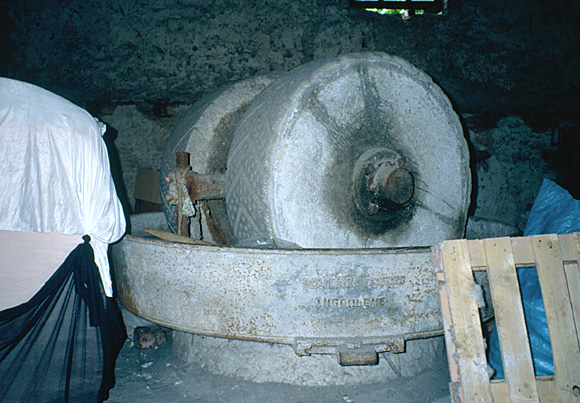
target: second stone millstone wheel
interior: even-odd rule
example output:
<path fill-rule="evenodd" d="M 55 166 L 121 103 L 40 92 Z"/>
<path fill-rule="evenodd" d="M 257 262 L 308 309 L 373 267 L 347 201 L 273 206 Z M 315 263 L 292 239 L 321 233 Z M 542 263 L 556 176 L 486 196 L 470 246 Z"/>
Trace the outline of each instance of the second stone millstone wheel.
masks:
<path fill-rule="evenodd" d="M 459 119 L 446 96 L 430 77 L 401 58 L 375 52 L 348 54 L 308 63 L 282 75 L 255 98 L 238 125 L 228 156 L 226 178 L 226 198 L 228 217 L 237 239 L 281 238 L 307 248 L 353 248 L 433 245 L 441 240 L 463 237 L 471 187 L 468 149 Z"/>
<path fill-rule="evenodd" d="M 257 76 L 223 86 L 204 96 L 186 111 L 167 139 L 161 163 L 161 180 L 160 185 L 162 206 L 171 232 L 177 232 L 176 217 L 176 206 L 165 199 L 169 192 L 169 185 L 164 179 L 175 170 L 177 152 L 190 152 L 190 164 L 193 171 L 199 174 L 211 174 L 225 170 L 228 152 L 237 124 L 252 101 L 275 77 L 271 76 Z M 191 224 L 193 236 L 218 243 L 227 244 L 235 243 L 235 238 L 229 225 L 224 199 L 202 201 L 197 205 L 199 211 Z M 202 230 L 199 220 L 202 215 L 206 218 L 206 227 Z"/>

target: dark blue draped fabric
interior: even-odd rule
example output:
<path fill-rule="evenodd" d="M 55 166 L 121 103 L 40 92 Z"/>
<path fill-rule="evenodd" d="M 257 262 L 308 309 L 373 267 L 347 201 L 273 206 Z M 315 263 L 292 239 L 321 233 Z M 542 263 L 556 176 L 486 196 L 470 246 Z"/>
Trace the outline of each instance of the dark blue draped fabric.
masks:
<path fill-rule="evenodd" d="M 26 303 L 0 312 L 0 403 L 43 402 L 99 402 L 107 399 L 114 384 L 115 361 L 127 335 L 116 302 L 105 295 L 88 236 L 84 236 L 85 242 L 76 247 L 42 289 Z M 30 253 L 34 253 L 34 244 Z"/>

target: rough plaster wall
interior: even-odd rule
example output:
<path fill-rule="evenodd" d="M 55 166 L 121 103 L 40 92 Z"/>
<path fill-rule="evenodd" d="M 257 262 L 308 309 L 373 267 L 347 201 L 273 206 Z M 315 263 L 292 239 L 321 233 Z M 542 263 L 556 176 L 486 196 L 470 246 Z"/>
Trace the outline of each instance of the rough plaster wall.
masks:
<path fill-rule="evenodd" d="M 491 0 L 453 0 L 446 16 L 417 16 L 405 21 L 395 16 L 384 16 L 349 8 L 347 0 L 241 0 L 234 2 L 223 0 L 105 0 L 98 2 L 75 0 L 32 0 L 19 2 L 10 0 L 0 5 L 0 17 L 6 19 L 2 29 L 5 58 L 0 56 L 0 74 L 38 84 L 70 99 L 103 119 L 111 127 L 123 176 L 125 198 L 132 205 L 131 193 L 137 169 L 158 168 L 165 139 L 182 112 L 202 95 L 224 84 L 258 74 L 281 73 L 311 60 L 352 51 L 378 50 L 403 57 L 428 73 L 442 86 L 463 116 L 487 116 L 491 119 L 470 118 L 465 121 L 475 150 L 476 170 L 480 189 L 474 214 L 486 218 L 493 218 L 521 227 L 542 177 L 553 175 L 543 152 L 549 149 L 550 127 L 557 127 L 562 118 L 578 120 L 577 108 L 580 84 L 580 30 L 575 29 L 578 13 L 571 0 L 559 2 L 515 0 L 507 6 Z M 512 115 L 527 115 L 526 121 Z M 168 113 L 154 113 L 160 107 Z"/>
<path fill-rule="evenodd" d="M 106 101 L 122 102 L 157 101 L 188 103 L 222 84 L 258 74 L 281 73 L 310 60 L 351 51 L 378 50 L 401 56 L 433 76 L 447 90 L 462 112 L 479 112 L 483 110 L 500 110 L 505 114 L 531 110 L 572 111 L 571 101 L 578 93 L 580 78 L 577 72 L 580 65 L 580 31 L 576 29 L 578 11 L 571 0 L 560 1 L 555 8 L 552 2 L 517 0 L 507 6 L 491 0 L 453 0 L 446 16 L 416 16 L 406 21 L 396 16 L 383 16 L 348 7 L 348 0 L 215 0 L 105 0 L 97 2 L 78 0 L 31 0 L 8 3 L 13 33 L 10 40 L 11 55 L 0 68 L 14 78 L 25 78 L 81 104 Z"/>
<path fill-rule="evenodd" d="M 188 106 L 180 105 L 168 107 L 164 117 L 156 117 L 143 112 L 135 105 L 118 105 L 111 113 L 102 115 L 100 119 L 107 124 L 109 130 L 114 133 L 107 134 L 113 137 L 115 148 L 118 154 L 120 169 L 115 174 L 121 176 L 125 189 L 117 189 L 124 193 L 120 196 L 123 200 L 125 209 L 132 209 L 136 202 L 132 196 L 136 177 L 139 169 L 159 169 L 166 140 L 181 115 L 187 110 Z"/>
<path fill-rule="evenodd" d="M 484 130 L 470 130 L 469 136 L 477 155 L 483 156 L 477 162 L 475 167 L 477 180 L 476 184 L 478 191 L 473 210 L 474 217 L 496 220 L 511 225 L 523 230 L 527 221 L 529 211 L 542 183 L 543 178 L 556 179 L 553 170 L 546 160 L 546 155 L 555 148 L 551 145 L 552 135 L 551 130 L 541 131 L 535 131 L 524 123 L 521 117 L 511 116 L 499 120 L 496 127 Z"/>

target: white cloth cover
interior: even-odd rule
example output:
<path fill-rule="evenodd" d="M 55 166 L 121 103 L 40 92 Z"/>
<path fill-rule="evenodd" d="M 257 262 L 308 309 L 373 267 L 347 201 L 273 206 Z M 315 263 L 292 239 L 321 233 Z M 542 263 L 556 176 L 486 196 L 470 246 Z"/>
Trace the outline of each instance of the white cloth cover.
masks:
<path fill-rule="evenodd" d="M 65 234 L 89 235 L 106 295 L 112 297 L 112 286 L 107 251 L 108 244 L 116 241 L 124 235 L 126 225 L 121 205 L 118 199 L 111 176 L 108 155 L 102 136 L 106 127 L 97 122 L 89 113 L 61 97 L 31 84 L 0 77 L 0 230 L 47 232 L 59 232 Z"/>

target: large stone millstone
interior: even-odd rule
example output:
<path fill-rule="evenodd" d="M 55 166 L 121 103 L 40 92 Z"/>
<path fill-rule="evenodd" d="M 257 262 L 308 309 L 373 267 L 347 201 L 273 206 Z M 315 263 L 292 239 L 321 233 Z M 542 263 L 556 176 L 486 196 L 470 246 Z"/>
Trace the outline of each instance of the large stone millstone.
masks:
<path fill-rule="evenodd" d="M 190 164 L 193 171 L 199 174 L 211 174 L 225 171 L 228 152 L 237 124 L 253 99 L 273 80 L 274 76 L 259 76 L 222 87 L 203 97 L 190 108 L 186 112 L 172 131 L 165 145 L 161 166 L 161 190 L 163 210 L 169 227 L 172 232 L 176 232 L 176 206 L 168 202 L 165 197 L 169 192 L 169 186 L 164 179 L 175 170 L 177 152 L 190 152 Z M 194 225 L 199 223 L 200 214 L 211 218 L 204 222 L 206 231 L 203 235 L 204 239 L 226 244 L 234 243 L 235 239 L 229 225 L 224 199 L 220 200 L 209 200 L 201 203 L 197 207 L 204 212 L 196 215 L 197 220 L 192 220 Z"/>
<path fill-rule="evenodd" d="M 307 248 L 346 248 L 432 245 L 442 240 L 463 237 L 471 187 L 468 149 L 459 119 L 447 98 L 431 78 L 402 59 L 381 53 L 357 53 L 338 56 L 309 63 L 284 74 L 255 98 L 237 127 L 227 160 L 226 197 L 228 216 L 237 239 L 280 238 Z"/>

